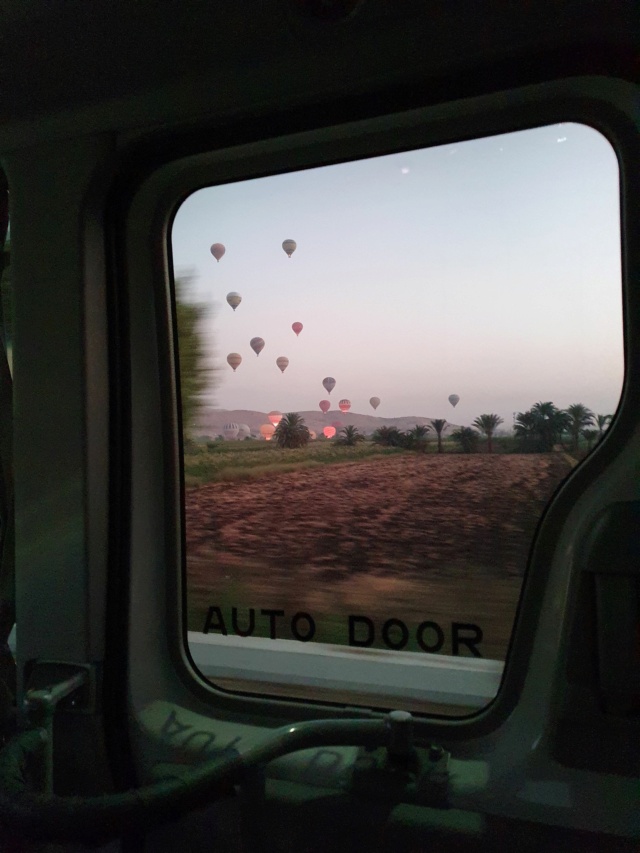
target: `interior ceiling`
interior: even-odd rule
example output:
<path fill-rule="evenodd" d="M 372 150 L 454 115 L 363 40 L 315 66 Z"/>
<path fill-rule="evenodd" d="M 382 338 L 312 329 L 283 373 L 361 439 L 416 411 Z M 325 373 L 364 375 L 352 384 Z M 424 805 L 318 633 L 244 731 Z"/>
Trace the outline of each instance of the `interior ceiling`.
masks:
<path fill-rule="evenodd" d="M 183 109 L 186 97 L 196 111 L 226 111 L 268 103 L 286 106 L 303 98 L 308 101 L 406 83 L 438 80 L 484 68 L 503 67 L 505 73 L 524 75 L 537 57 L 553 55 L 579 73 L 604 71 L 632 78 L 638 71 L 636 48 L 640 31 L 637 0 L 386 0 L 364 0 L 350 19 L 330 23 L 301 13 L 299 5 L 307 0 L 75 0 L 0 0 L 0 128 L 17 121 L 33 122 L 58 113 L 91 108 L 110 99 L 113 125 L 126 119 L 127 103 L 133 120 L 135 101 L 144 95 L 147 110 L 155 92 L 157 121 L 163 121 Z"/>

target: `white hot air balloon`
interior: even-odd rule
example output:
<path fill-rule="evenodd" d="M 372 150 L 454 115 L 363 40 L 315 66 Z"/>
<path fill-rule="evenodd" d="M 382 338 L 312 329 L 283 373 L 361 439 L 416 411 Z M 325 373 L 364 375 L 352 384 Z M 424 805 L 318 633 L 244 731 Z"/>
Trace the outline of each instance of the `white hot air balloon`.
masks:
<path fill-rule="evenodd" d="M 237 438 L 240 429 L 238 423 L 228 423 L 223 426 L 223 434 L 226 440 L 233 440 Z"/>
<path fill-rule="evenodd" d="M 317 435 L 315 431 L 313 430 L 309 430 L 309 434 L 310 440 L 315 440 L 317 437 Z"/>
<path fill-rule="evenodd" d="M 240 424 L 239 426 L 238 439 L 243 439 L 249 437 L 251 433 L 251 429 L 248 425 L 244 424 Z"/>
<path fill-rule="evenodd" d="M 235 312 L 236 309 L 241 302 L 242 298 L 240 294 L 236 292 L 231 292 L 227 294 L 226 300 Z"/>
<path fill-rule="evenodd" d="M 290 259 L 297 246 L 295 241 L 291 239 L 287 239 L 283 241 L 282 246 L 283 249 Z"/>
<path fill-rule="evenodd" d="M 453 394 L 448 397 L 448 400 L 453 407 L 455 408 L 455 407 L 458 403 L 460 399 L 459 395 Z"/>
<path fill-rule="evenodd" d="M 220 243 L 214 243 L 210 248 L 211 253 L 218 263 L 225 253 L 226 250 L 224 245 Z"/>
<path fill-rule="evenodd" d="M 237 367 L 241 364 L 242 360 L 242 356 L 237 353 L 229 353 L 227 357 L 227 362 L 232 368 L 235 373 Z"/>
<path fill-rule="evenodd" d="M 376 410 L 380 404 L 380 398 L 376 397 L 371 397 L 369 401 L 373 409 Z"/>
<path fill-rule="evenodd" d="M 273 426 L 277 426 L 282 418 L 282 413 L 276 410 L 274 410 L 268 413 L 268 419 Z"/>
<path fill-rule="evenodd" d="M 250 345 L 258 357 L 264 347 L 266 342 L 260 337 L 255 337 L 250 340 Z"/>
<path fill-rule="evenodd" d="M 276 364 L 283 374 L 289 363 L 289 358 L 282 356 L 276 359 Z"/>
<path fill-rule="evenodd" d="M 260 430 L 261 435 L 266 441 L 270 441 L 275 431 L 275 427 L 270 423 L 261 425 Z"/>

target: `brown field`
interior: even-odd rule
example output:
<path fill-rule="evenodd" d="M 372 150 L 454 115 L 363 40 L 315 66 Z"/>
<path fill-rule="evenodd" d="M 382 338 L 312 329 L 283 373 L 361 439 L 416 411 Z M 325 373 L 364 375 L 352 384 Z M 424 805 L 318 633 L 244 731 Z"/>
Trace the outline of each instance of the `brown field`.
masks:
<path fill-rule="evenodd" d="M 440 624 L 446 641 L 440 652 L 451 654 L 452 621 L 480 626 L 483 637 L 477 648 L 484 657 L 504 660 L 533 533 L 546 502 L 571 468 L 563 454 L 498 455 L 408 454 L 308 469 L 237 483 L 213 483 L 186 491 L 189 629 L 202 631 L 208 606 L 220 607 L 229 626 L 231 607 L 238 607 L 240 625 L 247 625 L 249 607 L 256 608 L 256 634 L 267 636 L 268 620 L 258 612 L 267 608 L 285 610 L 286 617 L 278 620 L 278 637 L 290 638 L 289 619 L 300 610 L 314 615 L 317 641 L 347 643 L 346 619 L 349 614 L 366 615 L 376 624 L 375 647 L 385 647 L 380 638 L 380 626 L 391 617 L 403 620 L 411 633 L 407 650 L 416 649 L 415 628 L 427 619 Z"/>

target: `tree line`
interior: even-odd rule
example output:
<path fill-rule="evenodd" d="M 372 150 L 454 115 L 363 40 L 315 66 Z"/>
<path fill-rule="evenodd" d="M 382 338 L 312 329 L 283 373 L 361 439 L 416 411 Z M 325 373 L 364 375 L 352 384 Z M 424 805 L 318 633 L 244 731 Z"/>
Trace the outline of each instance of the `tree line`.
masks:
<path fill-rule="evenodd" d="M 517 413 L 514 423 L 515 450 L 522 452 L 549 452 L 558 447 L 572 451 L 578 451 L 582 439 L 586 442 L 587 450 L 591 449 L 595 440 L 602 437 L 612 418 L 610 414 L 596 414 L 581 403 L 573 404 L 565 409 L 560 409 L 551 402 L 538 402 L 527 411 Z M 369 439 L 374 443 L 382 446 L 399 448 L 426 453 L 431 433 L 435 434 L 438 452 L 444 452 L 443 434 L 448 422 L 444 419 L 434 419 L 430 425 L 417 425 L 411 430 L 404 432 L 393 426 L 382 426 L 375 430 Z M 493 452 L 496 429 L 504 422 L 499 415 L 493 413 L 479 415 L 470 427 L 459 427 L 450 434 L 462 453 L 478 452 L 482 438 L 486 439 L 486 452 Z M 273 439 L 280 448 L 305 446 L 310 441 L 310 433 L 301 416 L 296 413 L 288 413 L 282 418 L 275 431 Z M 334 443 L 341 446 L 354 446 L 367 439 L 355 426 L 349 425 L 341 429 Z"/>

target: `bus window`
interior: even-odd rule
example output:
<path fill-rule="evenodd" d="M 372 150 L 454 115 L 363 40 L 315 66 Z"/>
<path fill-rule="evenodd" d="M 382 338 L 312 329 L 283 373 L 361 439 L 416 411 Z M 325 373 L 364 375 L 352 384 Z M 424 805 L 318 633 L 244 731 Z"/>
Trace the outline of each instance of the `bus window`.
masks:
<path fill-rule="evenodd" d="M 188 641 L 190 654 L 201 673 L 215 685 L 231 690 L 448 714 L 470 713 L 492 701 L 499 688 L 531 546 L 542 512 L 561 483 L 605 435 L 622 389 L 623 369 L 618 162 L 603 135 L 583 124 L 566 123 L 200 189 L 181 204 L 172 231 L 183 428 Z"/>

